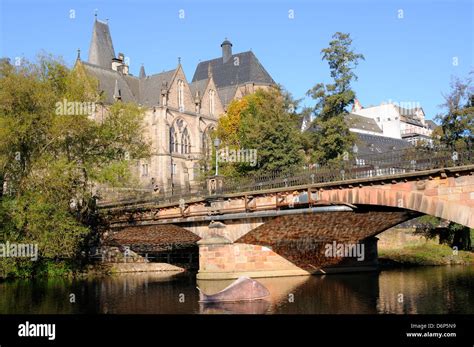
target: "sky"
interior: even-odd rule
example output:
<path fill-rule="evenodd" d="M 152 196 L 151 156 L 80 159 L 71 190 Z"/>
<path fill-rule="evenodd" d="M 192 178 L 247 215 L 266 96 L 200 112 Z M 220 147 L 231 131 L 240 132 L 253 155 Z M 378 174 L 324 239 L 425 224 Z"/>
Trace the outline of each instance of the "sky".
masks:
<path fill-rule="evenodd" d="M 233 43 L 233 53 L 252 50 L 276 82 L 282 85 L 297 98 L 303 98 L 302 105 L 310 106 L 314 102 L 306 96 L 306 92 L 317 83 L 331 83 L 327 62 L 321 60 L 321 50 L 328 46 L 331 36 L 338 31 L 350 33 L 355 51 L 366 56 L 355 71 L 359 79 L 352 85 L 362 106 L 377 105 L 383 102 L 395 102 L 422 106 L 429 120 L 441 112 L 442 95 L 449 92 L 451 77 L 466 78 L 474 68 L 474 0 L 354 0 L 298 0 L 248 0 L 126 1 L 122 0 L 106 1 L 0 0 L 0 57 L 9 57 L 13 62 L 18 56 L 32 61 L 41 52 L 60 57 L 70 66 L 74 64 L 79 48 L 83 60 L 87 59 L 95 11 L 101 20 L 108 20 L 116 53 L 123 52 L 129 59 L 131 73 L 137 76 L 142 63 L 148 75 L 176 68 L 179 56 L 189 83 L 199 61 L 221 57 L 221 42 L 227 38 Z"/>

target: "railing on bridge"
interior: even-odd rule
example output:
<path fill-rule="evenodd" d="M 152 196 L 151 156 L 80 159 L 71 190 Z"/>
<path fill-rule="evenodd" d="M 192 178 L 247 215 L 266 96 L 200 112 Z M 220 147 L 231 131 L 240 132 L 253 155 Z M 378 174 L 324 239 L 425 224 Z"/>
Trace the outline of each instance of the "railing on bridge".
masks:
<path fill-rule="evenodd" d="M 460 152 L 434 150 L 427 148 L 412 149 L 381 154 L 361 155 L 354 159 L 348 160 L 343 160 L 338 164 L 326 167 L 303 168 L 290 174 L 279 172 L 275 172 L 268 175 L 252 176 L 239 179 L 224 177 L 222 186 L 215 190 L 214 194 L 227 194 L 297 186 L 312 184 L 385 176 L 389 177 L 395 175 L 412 172 L 474 164 L 474 156 L 471 150 Z M 123 190 L 121 195 L 117 189 L 112 189 L 110 195 L 108 190 L 99 191 L 99 206 L 106 207 L 117 205 L 126 205 L 146 203 L 174 203 L 195 198 L 203 198 L 210 195 L 207 184 L 203 183 L 168 189 L 160 193 L 156 193 L 150 190 Z"/>

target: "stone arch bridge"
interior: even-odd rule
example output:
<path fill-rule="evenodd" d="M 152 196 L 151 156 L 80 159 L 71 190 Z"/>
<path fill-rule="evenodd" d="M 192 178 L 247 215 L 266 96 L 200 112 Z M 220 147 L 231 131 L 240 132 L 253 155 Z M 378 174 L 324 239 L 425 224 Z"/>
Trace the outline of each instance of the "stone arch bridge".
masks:
<path fill-rule="evenodd" d="M 474 166 L 470 153 L 455 156 L 422 154 L 414 159 L 400 160 L 360 164 L 340 169 L 320 169 L 283 177 L 274 177 L 247 185 L 241 183 L 232 185 L 218 176 L 207 180 L 207 186 L 193 192 L 175 191 L 167 196 L 109 201 L 102 200 L 99 206 L 107 225 L 109 234 L 119 233 L 125 228 L 157 228 L 162 230 L 179 227 L 199 237 L 199 279 L 220 279 L 235 278 L 241 275 L 257 277 L 300 275 L 351 270 L 373 269 L 377 261 L 376 235 L 393 226 L 423 214 L 428 214 L 474 228 Z"/>

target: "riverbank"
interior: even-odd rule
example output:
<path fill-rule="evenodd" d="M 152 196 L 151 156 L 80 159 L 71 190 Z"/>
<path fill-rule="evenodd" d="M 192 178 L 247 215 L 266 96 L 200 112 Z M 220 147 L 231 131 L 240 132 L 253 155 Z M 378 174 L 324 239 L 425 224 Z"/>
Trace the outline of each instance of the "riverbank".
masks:
<path fill-rule="evenodd" d="M 440 245 L 437 239 L 428 240 L 421 236 L 413 234 L 413 229 L 393 229 L 380 234 L 378 247 L 379 263 L 381 267 L 414 266 L 428 266 L 451 265 L 474 265 L 474 252 L 462 251 L 456 251 L 444 244 Z"/>

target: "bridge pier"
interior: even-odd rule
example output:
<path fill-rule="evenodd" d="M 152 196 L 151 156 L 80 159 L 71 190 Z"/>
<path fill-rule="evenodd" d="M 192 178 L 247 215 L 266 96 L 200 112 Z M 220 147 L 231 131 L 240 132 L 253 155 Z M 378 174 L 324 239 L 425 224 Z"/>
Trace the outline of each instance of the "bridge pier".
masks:
<path fill-rule="evenodd" d="M 313 235 L 303 238 L 297 238 L 285 240 L 278 240 L 273 244 L 269 241 L 262 238 L 263 244 L 259 244 L 240 242 L 240 239 L 234 242 L 225 236 L 225 224 L 219 222 L 209 225 L 209 230 L 198 243 L 199 249 L 199 271 L 196 279 L 203 280 L 214 280 L 235 279 L 241 276 L 257 278 L 293 276 L 305 276 L 315 274 L 319 274 L 360 271 L 374 271 L 377 267 L 377 238 L 372 236 L 359 241 L 350 241 L 341 237 L 337 238 L 337 233 L 332 233 L 335 238 L 323 240 L 319 239 Z M 352 253 L 348 256 L 343 252 L 346 246 L 351 247 Z M 280 231 L 273 226 L 272 229 L 276 235 Z M 312 222 L 312 220 L 300 220 L 299 223 Z M 290 233 L 295 232 L 286 228 L 285 231 Z"/>
<path fill-rule="evenodd" d="M 233 243 L 229 240 L 223 237 L 216 236 L 198 241 L 199 249 L 199 271 L 197 275 L 197 279 L 202 280 L 211 280 L 234 279 L 241 276 L 256 277 L 270 277 L 293 276 L 308 275 L 312 273 L 299 268 L 274 252 L 270 248 L 263 246 L 238 243 Z"/>

